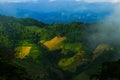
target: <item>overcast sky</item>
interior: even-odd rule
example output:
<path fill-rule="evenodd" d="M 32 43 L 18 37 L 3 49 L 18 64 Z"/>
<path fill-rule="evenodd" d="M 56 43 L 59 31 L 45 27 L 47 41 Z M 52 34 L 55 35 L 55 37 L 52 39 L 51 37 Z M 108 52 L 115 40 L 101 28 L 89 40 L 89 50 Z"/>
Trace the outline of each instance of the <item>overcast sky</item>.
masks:
<path fill-rule="evenodd" d="M 69 1 L 82 2 L 93 2 L 91 3 L 98 2 L 108 2 L 115 3 L 120 2 L 120 0 L 0 0 L 0 3 L 15 3 L 28 2 L 32 2 L 30 3 L 34 2 L 38 2 L 42 1 L 47 2 L 57 2 L 57 1 L 61 2 L 66 1 L 71 2 Z"/>

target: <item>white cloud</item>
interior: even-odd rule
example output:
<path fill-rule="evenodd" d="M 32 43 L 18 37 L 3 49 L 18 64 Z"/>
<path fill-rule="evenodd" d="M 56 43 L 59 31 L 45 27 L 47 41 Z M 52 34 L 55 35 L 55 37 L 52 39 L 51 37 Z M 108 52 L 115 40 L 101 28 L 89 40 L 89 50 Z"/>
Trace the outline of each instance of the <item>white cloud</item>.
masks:
<path fill-rule="evenodd" d="M 0 0 L 0 3 L 15 3 L 28 2 L 37 2 L 39 0 Z"/>
<path fill-rule="evenodd" d="M 82 0 L 75 0 L 76 2 L 80 2 Z"/>
<path fill-rule="evenodd" d="M 49 0 L 49 2 L 55 2 L 57 0 Z"/>
<path fill-rule="evenodd" d="M 110 2 L 115 3 L 120 2 L 120 0 L 74 0 L 77 2 L 82 2 L 80 1 L 84 2 L 88 2 L 92 3 L 97 2 Z"/>

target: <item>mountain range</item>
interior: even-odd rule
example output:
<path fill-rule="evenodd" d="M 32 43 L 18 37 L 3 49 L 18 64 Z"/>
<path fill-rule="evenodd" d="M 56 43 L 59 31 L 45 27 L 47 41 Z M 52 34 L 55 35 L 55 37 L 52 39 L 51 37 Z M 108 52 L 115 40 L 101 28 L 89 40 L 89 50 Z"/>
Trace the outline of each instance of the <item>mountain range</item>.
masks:
<path fill-rule="evenodd" d="M 90 80 L 92 76 L 102 74 L 104 75 L 106 70 L 108 69 L 101 66 L 106 62 L 115 61 L 119 60 L 119 43 L 120 42 L 116 43 L 115 39 L 114 42 L 111 40 L 112 36 L 108 36 L 109 34 L 108 32 L 106 41 L 103 36 L 103 32 L 97 27 L 102 24 L 104 23 L 91 23 L 73 22 L 65 24 L 64 23 L 48 24 L 39 21 L 34 19 L 28 18 L 18 18 L 1 15 L 0 16 L 0 65 L 1 63 L 0 70 L 0 79 L 3 80 Z M 119 68 L 117 68 L 118 70 L 114 72 L 114 71 L 109 70 L 108 72 L 113 72 L 114 76 L 113 75 L 112 79 L 117 77 L 114 75 L 119 75 Z M 104 80 L 104 77 L 111 78 L 109 73 L 106 72 L 108 76 L 104 76 L 102 77 Z M 109 65 L 109 67 L 118 67 L 118 63 L 114 63 L 116 64 L 112 66 Z M 98 78 L 96 79 L 99 79 L 99 75 Z M 104 28 L 106 27 L 105 25 Z M 112 68 L 107 68 L 110 69 Z"/>
<path fill-rule="evenodd" d="M 70 0 L 70 3 L 68 0 L 64 1 L 60 0 L 39 0 L 36 2 L 32 2 L 33 0 L 30 2 L 22 2 L 16 1 L 10 2 L 0 3 L 0 80 L 116 80 L 120 79 L 120 50 L 119 52 L 120 46 L 120 40 L 119 36 L 120 32 L 119 23 L 120 19 L 119 18 L 119 3 L 97 2 L 91 3 L 93 2 L 86 2 L 78 0 Z"/>
<path fill-rule="evenodd" d="M 56 2 L 51 2 L 39 1 L 41 2 L 33 3 L 9 3 L 1 4 L 0 7 L 0 13 L 5 15 L 17 17 L 23 18 L 27 18 L 27 17 L 36 19 L 40 21 L 42 21 L 46 23 L 62 23 L 75 22 L 73 21 L 79 22 L 83 22 L 88 23 L 101 21 L 113 13 L 115 6 L 119 4 L 117 3 L 90 3 L 82 2 L 84 3 L 77 2 L 79 3 L 75 2 L 58 2 L 60 1 Z"/>

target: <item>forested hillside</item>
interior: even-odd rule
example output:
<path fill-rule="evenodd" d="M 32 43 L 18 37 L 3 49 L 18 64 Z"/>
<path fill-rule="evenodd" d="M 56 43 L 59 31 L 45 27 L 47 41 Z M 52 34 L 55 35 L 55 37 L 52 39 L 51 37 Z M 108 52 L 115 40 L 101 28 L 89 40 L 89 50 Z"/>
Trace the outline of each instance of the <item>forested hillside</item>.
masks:
<path fill-rule="evenodd" d="M 97 25 L 102 24 L 102 23 L 87 24 L 87 23 L 74 22 L 66 24 L 46 24 L 42 22 L 29 18 L 17 18 L 0 15 L 0 68 L 0 80 L 90 80 L 90 77 L 95 74 L 99 73 L 101 69 L 102 63 L 106 62 L 107 61 L 113 61 L 116 59 L 112 56 L 114 56 L 119 53 L 119 44 L 114 44 L 110 42 L 101 40 L 101 38 L 100 37 L 95 35 L 96 34 L 100 34 L 102 33 L 98 30 Z"/>

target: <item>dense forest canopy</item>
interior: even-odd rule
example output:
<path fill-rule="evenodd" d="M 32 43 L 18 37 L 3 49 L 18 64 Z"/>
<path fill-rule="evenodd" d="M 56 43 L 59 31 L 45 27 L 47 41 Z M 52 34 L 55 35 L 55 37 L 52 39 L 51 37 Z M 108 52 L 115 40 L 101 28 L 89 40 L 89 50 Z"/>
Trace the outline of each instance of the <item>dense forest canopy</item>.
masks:
<path fill-rule="evenodd" d="M 0 65 L 1 63 L 0 70 L 0 80 L 89 80 L 90 77 L 95 74 L 98 74 L 101 69 L 101 67 L 104 62 L 116 60 L 115 56 L 120 53 L 119 52 L 119 44 L 115 44 L 111 42 L 102 40 L 102 37 L 94 35 L 96 34 L 101 35 L 101 33 L 97 27 L 97 25 L 101 24 L 103 23 L 86 23 L 74 22 L 65 24 L 61 23 L 57 24 L 48 24 L 29 18 L 17 18 L 0 15 Z"/>

